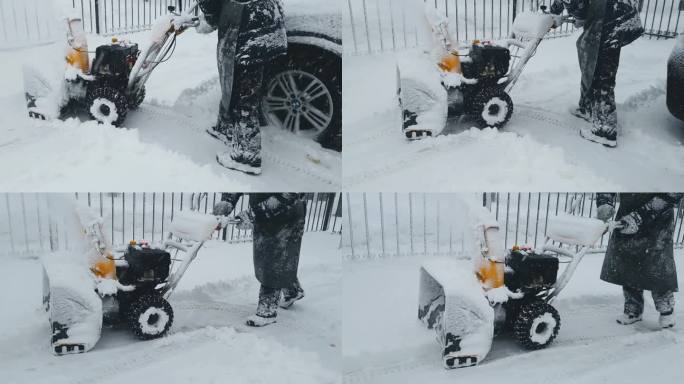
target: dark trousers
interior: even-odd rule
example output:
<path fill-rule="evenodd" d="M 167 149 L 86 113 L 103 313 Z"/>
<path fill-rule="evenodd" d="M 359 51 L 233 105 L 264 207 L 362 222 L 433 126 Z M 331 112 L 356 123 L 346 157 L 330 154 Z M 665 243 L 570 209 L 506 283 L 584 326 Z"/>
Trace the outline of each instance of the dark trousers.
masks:
<path fill-rule="evenodd" d="M 624 313 L 633 316 L 639 316 L 643 313 L 644 307 L 644 299 L 643 290 L 629 287 L 623 287 L 623 292 L 625 300 L 624 309 Z M 673 291 L 666 291 L 662 292 L 652 291 L 651 293 L 656 309 L 660 314 L 667 315 L 673 313 L 675 301 Z"/>
<path fill-rule="evenodd" d="M 619 64 L 621 48 L 610 48 L 606 47 L 600 49 L 597 63 L 591 86 L 587 88 L 582 82 L 579 107 L 587 113 L 591 115 L 593 124 L 595 128 L 608 132 L 614 132 L 617 128 L 617 118 L 615 98 L 615 93 L 616 77 Z"/>
<path fill-rule="evenodd" d="M 224 129 L 226 134 L 232 141 L 232 152 L 238 154 L 248 162 L 256 158 L 260 158 L 261 152 L 261 138 L 259 117 L 262 94 L 264 71 L 264 64 L 244 66 L 236 64 L 230 95 L 230 100 L 221 100 L 219 114 L 219 126 Z M 225 98 L 229 93 L 223 92 Z"/>

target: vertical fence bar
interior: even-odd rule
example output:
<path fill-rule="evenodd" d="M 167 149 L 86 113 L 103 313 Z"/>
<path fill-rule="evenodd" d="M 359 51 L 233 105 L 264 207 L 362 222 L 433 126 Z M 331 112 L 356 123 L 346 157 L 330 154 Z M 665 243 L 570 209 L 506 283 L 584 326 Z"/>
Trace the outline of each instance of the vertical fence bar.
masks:
<path fill-rule="evenodd" d="M 36 205 L 36 210 L 37 224 L 38 234 L 40 249 L 44 250 L 43 236 L 41 223 L 42 223 L 40 211 L 40 201 L 39 196 L 38 194 L 34 194 Z"/>
<path fill-rule="evenodd" d="M 24 233 L 25 249 L 28 253 L 30 251 L 28 233 L 28 229 L 26 212 L 25 197 L 24 193 L 21 193 L 20 196 L 21 205 L 22 217 L 23 227 Z"/>
<path fill-rule="evenodd" d="M 414 251 L 413 230 L 413 219 L 412 198 L 412 193 L 409 193 L 409 219 L 410 239 L 410 248 L 412 256 L 415 252 Z"/>
<path fill-rule="evenodd" d="M 424 255 L 427 255 L 427 236 L 426 232 L 427 226 L 427 215 L 426 198 L 426 194 L 424 193 L 422 194 L 423 198 L 423 233 L 424 251 Z"/>
<path fill-rule="evenodd" d="M 348 219 L 348 228 L 350 239 L 350 243 L 352 258 L 353 259 L 355 258 L 354 245 L 353 233 L 352 214 L 351 206 L 350 201 L 350 193 L 347 193 L 346 196 L 347 203 Z"/>
<path fill-rule="evenodd" d="M 363 10 L 363 15 L 364 19 L 366 36 L 367 44 L 368 50 L 367 48 L 368 54 L 372 52 L 370 40 L 370 36 L 368 19 L 367 12 L 366 0 L 362 0 Z"/>
<path fill-rule="evenodd" d="M 381 244 L 382 254 L 383 258 L 386 254 L 385 247 L 385 239 L 384 218 L 384 211 L 382 193 L 381 191 L 379 194 L 380 219 L 381 235 Z"/>
<path fill-rule="evenodd" d="M 368 223 L 368 219 L 367 202 L 366 193 L 364 192 L 362 196 L 363 196 L 364 218 L 365 231 L 366 239 L 366 243 L 367 257 L 371 257 L 370 248 L 370 241 Z"/>
<path fill-rule="evenodd" d="M 395 221 L 395 225 L 396 247 L 396 251 L 398 257 L 400 254 L 399 230 L 399 221 L 398 200 L 398 195 L 395 191 L 394 196 L 394 201 Z"/>

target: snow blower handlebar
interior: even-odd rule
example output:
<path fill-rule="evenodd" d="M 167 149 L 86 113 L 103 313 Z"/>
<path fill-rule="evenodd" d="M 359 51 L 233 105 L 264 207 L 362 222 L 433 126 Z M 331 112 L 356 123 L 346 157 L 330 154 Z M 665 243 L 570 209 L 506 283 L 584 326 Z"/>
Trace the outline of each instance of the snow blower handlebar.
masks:
<path fill-rule="evenodd" d="M 550 238 L 544 246 L 541 251 L 553 253 L 570 258 L 570 262 L 562 274 L 558 279 L 552 288 L 544 293 L 541 298 L 550 303 L 554 300 L 567 285 L 574 274 L 579 264 L 583 258 L 593 246 L 596 241 L 606 234 L 623 227 L 622 223 L 618 221 L 610 221 L 604 224 L 604 229 L 596 239 L 591 244 L 586 243 L 581 246 L 578 252 L 574 253 L 568 249 L 553 245 L 554 240 Z"/>
<path fill-rule="evenodd" d="M 169 275 L 168 281 L 161 291 L 166 300 L 176 287 L 187 270 L 196 257 L 204 242 L 209 239 L 216 230 L 220 230 L 231 224 L 236 225 L 242 222 L 240 219 L 215 216 L 197 215 L 193 218 L 187 219 L 182 219 L 183 222 L 179 224 L 169 232 L 168 236 L 164 243 L 164 248 L 182 252 L 186 254 L 178 268 Z M 199 230 L 188 230 L 187 225 L 196 226 L 200 226 Z M 183 240 L 174 240 L 175 236 Z"/>

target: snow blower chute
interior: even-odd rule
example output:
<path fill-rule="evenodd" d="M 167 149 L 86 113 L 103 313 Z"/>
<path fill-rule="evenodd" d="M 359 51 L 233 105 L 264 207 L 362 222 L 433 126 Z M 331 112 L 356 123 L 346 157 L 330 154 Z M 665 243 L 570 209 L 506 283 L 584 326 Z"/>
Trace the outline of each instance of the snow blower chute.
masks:
<path fill-rule="evenodd" d="M 561 323 L 559 313 L 551 304 L 568 283 L 581 260 L 593 245 L 608 231 L 616 228 L 616 223 L 605 223 L 597 219 L 568 215 L 562 215 L 549 219 L 546 243 L 538 250 L 516 246 L 505 254 L 497 224 L 481 225 L 481 255 L 476 257 L 474 272 L 471 260 L 437 259 L 423 265 L 420 271 L 418 318 L 429 328 L 435 330 L 437 339 L 442 349 L 443 362 L 446 368 L 457 368 L 477 365 L 486 357 L 490 349 L 493 335 L 509 331 L 523 348 L 531 350 L 546 348 L 557 336 Z M 560 256 L 570 259 L 562 274 L 558 276 Z M 578 252 L 571 251 L 577 247 Z"/>
<path fill-rule="evenodd" d="M 217 217 L 191 212 L 178 212 L 171 223 L 169 235 L 161 245 L 155 247 L 144 241 L 132 241 L 125 249 L 113 250 L 104 234 L 102 220 L 87 209 L 80 209 L 78 218 L 83 229 L 82 248 L 87 255 L 78 255 L 72 246 L 69 251 L 51 253 L 42 258 L 44 271 L 43 300 L 52 331 L 51 343 L 53 353 L 58 355 L 85 352 L 93 348 L 100 337 L 103 322 L 126 324 L 139 339 L 146 340 L 164 336 L 169 330 L 173 322 L 173 309 L 167 300 L 195 258 L 206 240 L 210 239 L 219 224 Z"/>
<path fill-rule="evenodd" d="M 24 65 L 24 85 L 29 116 L 43 120 L 68 117 L 85 112 L 93 119 L 116 126 L 122 125 L 129 110 L 139 108 L 145 97 L 145 84 L 152 72 L 159 64 L 168 60 L 172 54 L 176 43 L 176 37 L 189 28 L 199 24 L 199 18 L 193 14 L 197 6 L 196 2 L 182 14 L 175 12 L 175 6 L 168 6 L 169 14 L 159 17 L 153 24 L 149 39 L 143 46 L 113 38 L 111 43 L 97 47 L 92 64 L 90 62 L 87 40 L 80 16 L 70 16 L 66 18 L 67 34 L 67 44 L 57 70 L 44 63 Z"/>
<path fill-rule="evenodd" d="M 516 16 L 509 38 L 497 41 L 487 41 L 473 40 L 469 46 L 460 46 L 448 31 L 448 20 L 444 15 L 440 15 L 430 2 L 426 2 L 424 9 L 426 27 L 434 37 L 432 53 L 397 62 L 397 96 L 402 115 L 402 131 L 407 138 L 413 140 L 440 134 L 446 126 L 448 118 L 466 115 L 473 117 L 479 126 L 502 127 L 510 120 L 513 112 L 513 102 L 509 93 L 546 34 L 570 18 L 548 14 L 543 6 L 540 12 L 523 12 Z"/>

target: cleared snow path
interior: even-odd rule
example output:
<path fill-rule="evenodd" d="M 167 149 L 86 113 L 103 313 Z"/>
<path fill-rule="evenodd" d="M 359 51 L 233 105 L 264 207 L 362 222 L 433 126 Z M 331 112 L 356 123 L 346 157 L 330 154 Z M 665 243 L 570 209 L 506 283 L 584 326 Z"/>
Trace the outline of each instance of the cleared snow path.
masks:
<path fill-rule="evenodd" d="M 277 323 L 264 328 L 251 328 L 244 325 L 245 317 L 255 311 L 259 286 L 253 275 L 251 243 L 231 244 L 215 241 L 207 242 L 170 300 L 176 314 L 169 336 L 157 340 L 139 341 L 125 327 L 105 328 L 96 348 L 85 354 L 54 357 L 49 350 L 50 333 L 45 314 L 41 308 L 41 267 L 37 260 L 6 257 L 0 270 L 0 300 L 4 310 L 0 318 L 0 369 L 3 373 L 3 383 L 73 383 L 110 382 L 219 383 L 231 382 L 242 383 L 337 383 L 341 381 L 341 305 L 339 241 L 339 236 L 325 233 L 307 233 L 304 238 L 299 275 L 307 296 L 288 310 L 280 310 Z"/>
<path fill-rule="evenodd" d="M 677 381 L 682 369 L 671 358 L 684 354 L 684 314 L 676 308 L 677 326 L 670 330 L 660 330 L 650 294 L 646 293 L 646 306 L 644 321 L 630 326 L 620 326 L 614 320 L 622 310 L 622 296 L 620 288 L 600 281 L 598 276 L 603 258 L 603 254 L 592 254 L 584 259 L 570 283 L 554 304 L 561 314 L 561 326 L 558 338 L 548 348 L 537 351 L 525 351 L 508 336 L 496 337 L 490 353 L 479 367 L 451 370 L 445 370 L 442 365 L 440 351 L 433 331 L 426 330 L 417 319 L 418 269 L 421 260 L 417 258 L 406 258 L 344 263 L 344 327 L 343 331 L 344 383 L 405 383 L 424 382 L 434 384 L 461 382 L 494 383 L 632 383 Z M 684 254 L 677 251 L 677 262 Z M 393 281 L 389 286 L 381 282 Z M 365 300 L 357 300 L 361 293 Z"/>
<path fill-rule="evenodd" d="M 621 130 L 617 149 L 610 149 L 579 138 L 578 131 L 581 121 L 567 112 L 576 104 L 579 92 L 579 74 L 574 37 L 545 40 L 524 72 L 512 94 L 515 109 L 511 122 L 501 130 L 471 128 L 473 123 L 465 119 L 452 119 L 443 136 L 408 143 L 401 132 L 399 111 L 395 101 L 395 57 L 391 54 L 364 56 L 345 56 L 343 70 L 345 100 L 344 107 L 344 186 L 353 190 L 380 189 L 386 191 L 424 191 L 484 190 L 491 189 L 526 191 L 553 190 L 674 190 L 684 184 L 684 124 L 670 115 L 665 106 L 665 83 L 666 61 L 673 46 L 674 41 L 640 40 L 623 50 L 616 94 Z"/>

